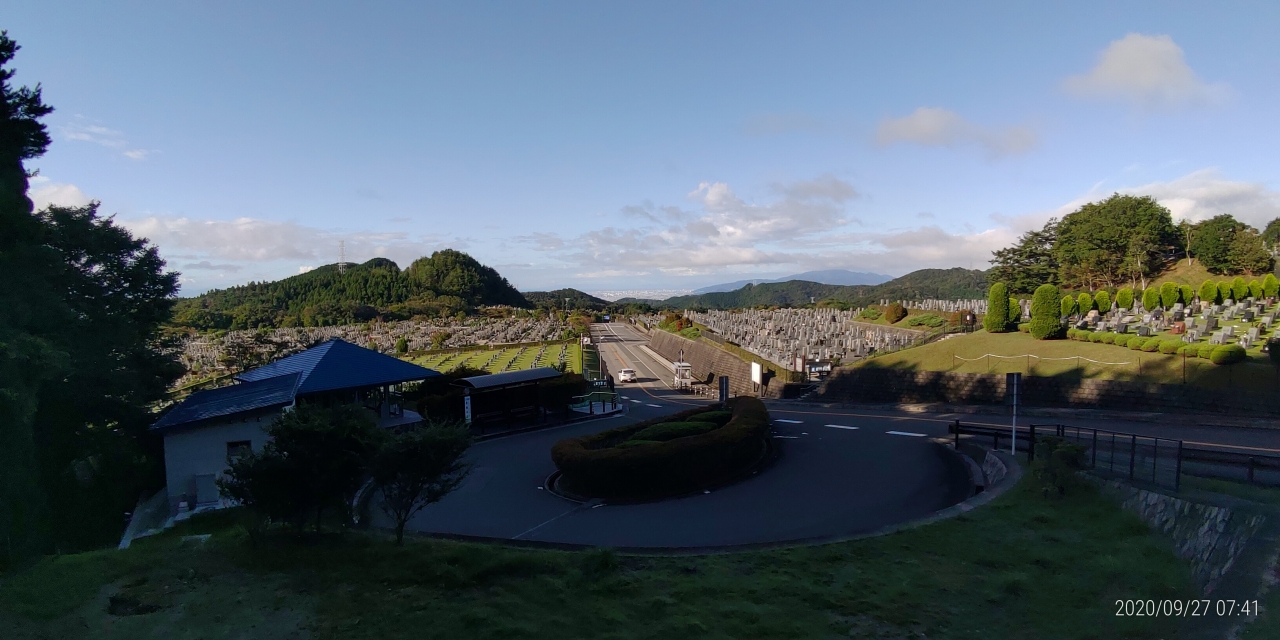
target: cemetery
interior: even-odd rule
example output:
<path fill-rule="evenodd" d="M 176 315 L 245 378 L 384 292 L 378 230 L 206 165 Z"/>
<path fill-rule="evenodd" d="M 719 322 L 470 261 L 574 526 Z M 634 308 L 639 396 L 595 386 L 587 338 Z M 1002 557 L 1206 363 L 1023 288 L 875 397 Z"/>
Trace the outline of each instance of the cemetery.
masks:
<path fill-rule="evenodd" d="M 411 362 L 439 371 L 447 371 L 463 367 L 496 373 L 541 367 L 564 367 L 566 371 L 581 373 L 581 345 L 576 340 L 565 342 L 548 342 L 463 349 L 429 351 L 410 357 Z"/>

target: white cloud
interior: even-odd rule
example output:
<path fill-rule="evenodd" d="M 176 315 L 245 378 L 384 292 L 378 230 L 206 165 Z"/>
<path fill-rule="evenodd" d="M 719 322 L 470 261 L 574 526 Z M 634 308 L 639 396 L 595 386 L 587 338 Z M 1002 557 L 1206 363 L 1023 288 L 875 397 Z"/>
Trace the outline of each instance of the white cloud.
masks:
<path fill-rule="evenodd" d="M 940 107 L 920 107 L 910 114 L 900 118 L 883 120 L 877 128 L 876 139 L 879 144 L 888 145 L 900 142 L 906 142 L 927 146 L 954 147 L 968 145 L 977 145 L 993 157 L 1026 153 L 1038 145 L 1038 137 L 1033 130 L 1025 126 L 1013 126 L 1002 128 L 986 128 L 971 122 L 954 112 Z"/>
<path fill-rule="evenodd" d="M 1112 42 L 1099 56 L 1097 64 L 1087 73 L 1066 78 L 1063 82 L 1063 89 L 1069 94 L 1078 98 L 1126 102 L 1139 109 L 1150 111 L 1194 105 L 1208 105 L 1220 103 L 1230 98 L 1233 92 L 1226 83 L 1205 83 L 1186 63 L 1183 50 L 1167 35 L 1146 35 L 1131 33 L 1123 38 Z"/>
<path fill-rule="evenodd" d="M 311 271 L 315 269 L 315 266 L 305 265 L 301 265 L 298 269 L 298 274 L 304 274 Z"/>
<path fill-rule="evenodd" d="M 43 210 L 51 205 L 74 207 L 87 205 L 91 200 L 76 185 L 55 183 L 49 179 L 42 176 L 36 176 L 30 180 L 28 196 L 33 202 L 35 211 Z"/>
<path fill-rule="evenodd" d="M 127 158 L 137 161 L 144 160 L 157 150 L 137 149 L 128 149 L 129 144 L 123 132 L 92 123 L 82 116 L 77 115 L 75 119 L 59 128 L 62 136 L 65 140 L 88 142 L 119 151 Z"/>
<path fill-rule="evenodd" d="M 156 150 L 132 149 L 123 152 L 123 155 L 134 160 L 144 160 L 151 154 L 156 152 Z"/>

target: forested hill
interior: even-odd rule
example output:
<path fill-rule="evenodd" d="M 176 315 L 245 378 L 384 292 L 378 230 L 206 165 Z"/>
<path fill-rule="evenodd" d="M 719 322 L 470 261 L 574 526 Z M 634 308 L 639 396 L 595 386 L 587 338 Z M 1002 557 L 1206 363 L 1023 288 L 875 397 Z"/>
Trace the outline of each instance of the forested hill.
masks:
<path fill-rule="evenodd" d="M 764 306 L 801 306 L 814 301 L 835 300 L 857 306 L 879 303 L 880 299 L 976 299 L 985 297 L 987 284 L 984 271 L 959 268 L 919 270 L 879 285 L 828 285 L 798 280 L 784 282 L 748 285 L 734 291 L 675 297 L 650 304 L 666 308 L 710 308 L 725 309 Z"/>
<path fill-rule="evenodd" d="M 610 302 L 575 289 L 567 288 L 553 291 L 523 292 L 524 297 L 532 304 L 540 308 L 555 309 L 564 309 L 567 298 L 569 309 L 579 309 L 602 310 L 610 306 Z"/>
<path fill-rule="evenodd" d="M 358 265 L 348 265 L 341 274 L 336 264 L 323 266 L 309 272 L 274 282 L 251 283 L 222 290 L 214 290 L 193 298 L 180 300 L 174 308 L 173 324 L 200 329 L 234 329 L 288 326 L 317 326 L 369 320 L 381 316 L 385 319 L 406 319 L 415 315 L 451 315 L 483 305 L 530 306 L 529 302 L 495 270 L 458 251 L 444 250 L 417 260 L 404 271 L 392 260 L 377 258 Z"/>

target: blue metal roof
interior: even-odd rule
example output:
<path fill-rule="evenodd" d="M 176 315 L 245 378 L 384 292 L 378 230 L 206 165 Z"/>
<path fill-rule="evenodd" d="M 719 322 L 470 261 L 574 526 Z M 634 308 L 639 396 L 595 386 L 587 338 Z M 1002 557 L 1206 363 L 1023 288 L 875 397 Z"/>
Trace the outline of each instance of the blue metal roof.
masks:
<path fill-rule="evenodd" d="M 557 378 L 562 375 L 557 369 L 549 367 L 534 368 L 469 377 L 456 381 L 453 385 L 469 387 L 475 389 L 485 389 Z"/>
<path fill-rule="evenodd" d="M 291 373 L 299 373 L 300 382 L 295 394 L 301 395 L 332 390 L 388 385 L 439 376 L 438 372 L 337 339 L 332 339 L 310 349 L 238 375 L 237 379 L 248 383 Z"/>
<path fill-rule="evenodd" d="M 296 372 L 279 376 L 210 390 L 195 392 L 165 414 L 152 428 L 157 430 L 250 411 L 287 405 L 293 402 L 300 377 Z"/>

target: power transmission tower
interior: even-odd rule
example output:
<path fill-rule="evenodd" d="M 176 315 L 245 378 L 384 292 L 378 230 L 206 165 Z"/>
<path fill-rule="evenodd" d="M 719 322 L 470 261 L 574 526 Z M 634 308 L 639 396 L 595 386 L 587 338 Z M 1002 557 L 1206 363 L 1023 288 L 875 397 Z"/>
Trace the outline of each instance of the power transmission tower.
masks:
<path fill-rule="evenodd" d="M 345 273 L 345 241 L 340 239 L 339 253 L 338 270 L 340 274 Z"/>

